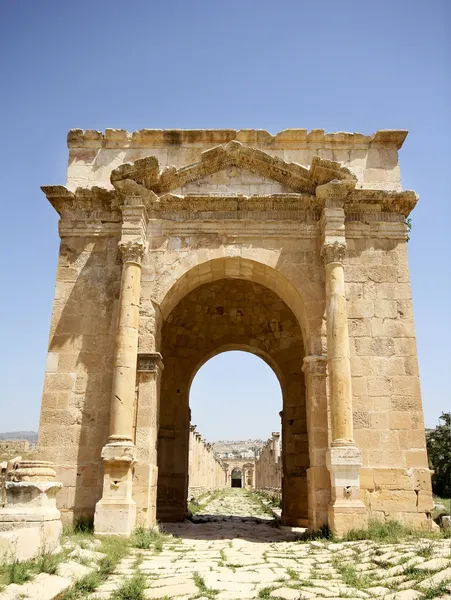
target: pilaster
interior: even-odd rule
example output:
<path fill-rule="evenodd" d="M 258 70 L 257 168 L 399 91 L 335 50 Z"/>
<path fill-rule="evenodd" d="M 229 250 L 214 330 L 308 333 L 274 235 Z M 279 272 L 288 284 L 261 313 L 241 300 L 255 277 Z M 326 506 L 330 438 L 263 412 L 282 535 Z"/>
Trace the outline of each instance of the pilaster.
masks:
<path fill-rule="evenodd" d="M 151 353 L 138 353 L 137 362 L 137 375 L 138 399 L 136 425 L 136 444 L 138 456 L 138 462 L 134 469 L 133 482 L 133 497 L 138 507 L 137 518 L 137 526 L 149 528 L 156 524 L 157 485 L 158 477 L 157 454 L 159 415 L 159 396 L 161 376 L 164 367 L 161 354 L 157 352 Z"/>

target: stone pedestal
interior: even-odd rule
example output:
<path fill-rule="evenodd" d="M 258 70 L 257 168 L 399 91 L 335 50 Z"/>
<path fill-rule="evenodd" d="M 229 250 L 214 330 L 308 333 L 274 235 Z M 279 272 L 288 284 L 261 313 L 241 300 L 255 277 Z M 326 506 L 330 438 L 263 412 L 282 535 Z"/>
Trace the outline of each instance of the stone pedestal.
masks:
<path fill-rule="evenodd" d="M 51 463 L 40 461 L 22 461 L 17 469 L 8 474 L 9 481 L 4 482 L 6 501 L 5 505 L 0 509 L 0 544 L 1 554 L 0 559 L 5 561 L 26 560 L 41 554 L 54 552 L 59 546 L 62 527 L 60 512 L 56 506 L 56 495 L 63 483 L 55 481 L 55 473 Z"/>
<path fill-rule="evenodd" d="M 360 470 L 362 466 L 362 452 L 354 446 L 334 446 L 329 449 L 326 458 L 327 466 L 329 470 L 331 479 L 331 502 L 328 508 L 329 527 L 336 535 L 341 536 L 351 529 L 364 529 L 367 525 L 367 510 L 360 497 Z"/>
<path fill-rule="evenodd" d="M 102 457 L 104 461 L 104 477 L 102 498 L 96 505 L 94 524 L 96 535 L 130 535 L 135 527 L 136 519 L 136 504 L 132 497 L 132 466 L 136 459 L 136 449 L 133 443 L 127 442 L 108 443 L 102 450 Z"/>

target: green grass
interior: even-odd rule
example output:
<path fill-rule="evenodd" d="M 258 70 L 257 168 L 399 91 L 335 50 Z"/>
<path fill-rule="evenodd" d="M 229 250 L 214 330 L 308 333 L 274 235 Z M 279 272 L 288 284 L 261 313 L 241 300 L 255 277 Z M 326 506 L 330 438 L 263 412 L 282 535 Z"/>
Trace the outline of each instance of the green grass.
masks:
<path fill-rule="evenodd" d="M 169 542 L 174 544 L 174 538 L 173 536 L 162 532 L 157 529 L 147 529 L 140 527 L 135 530 L 131 539 L 131 544 L 136 548 L 148 550 L 152 550 L 156 553 L 160 553 L 163 549 L 165 543 Z"/>
<path fill-rule="evenodd" d="M 317 530 L 311 531 L 306 531 L 297 538 L 296 542 L 305 542 L 317 540 L 321 541 L 322 540 L 332 541 L 336 541 L 336 539 L 326 524 Z"/>
<path fill-rule="evenodd" d="M 451 498 L 442 498 L 438 496 L 434 496 L 434 502 L 438 504 L 443 504 L 447 510 L 447 514 L 450 514 L 451 510 Z"/>
<path fill-rule="evenodd" d="M 345 584 L 356 589 L 360 589 L 361 590 L 376 585 L 373 579 L 367 575 L 361 574 L 356 570 L 354 566 L 350 565 L 345 565 L 341 566 L 335 565 L 336 570 L 340 573 L 344 584 Z"/>
<path fill-rule="evenodd" d="M 209 600 L 213 600 L 219 592 L 219 590 L 215 590 L 207 587 L 203 578 L 197 572 L 193 572 L 193 580 L 199 591 L 199 593 L 193 598 L 208 598 Z"/>
<path fill-rule="evenodd" d="M 114 591 L 111 596 L 111 600 L 145 600 L 144 591 L 146 588 L 146 580 L 144 575 L 139 570 L 130 578 L 125 580 L 121 587 Z"/>
<path fill-rule="evenodd" d="M 121 537 L 111 536 L 101 538 L 101 544 L 98 551 L 106 555 L 99 561 L 98 570 L 89 574 L 77 581 L 72 588 L 63 594 L 59 600 L 79 600 L 84 598 L 89 594 L 95 591 L 104 580 L 113 572 L 119 561 L 127 555 L 130 551 L 130 541 Z"/>
<path fill-rule="evenodd" d="M 424 600 L 431 600 L 448 594 L 448 587 L 450 584 L 450 580 L 441 582 L 437 585 L 427 589 L 428 590 L 423 590 L 424 596 Z"/>
<path fill-rule="evenodd" d="M 44 554 L 31 560 L 20 562 L 16 561 L 0 565 L 0 588 L 13 583 L 21 585 L 31 580 L 36 575 L 43 572 L 50 574 L 55 574 L 61 561 L 65 559 L 67 555 L 66 551 L 58 554 Z"/>
<path fill-rule="evenodd" d="M 75 520 L 72 525 L 64 525 L 63 530 L 63 535 L 70 536 L 84 536 L 93 537 L 94 529 L 94 524 L 93 517 L 82 517 Z"/>
<path fill-rule="evenodd" d="M 451 537 L 451 530 L 429 531 L 411 528 L 396 520 L 391 520 L 383 522 L 375 520 L 369 522 L 367 529 L 351 530 L 343 537 L 341 541 L 351 541 L 370 540 L 387 543 L 395 544 L 408 539 L 446 539 Z"/>
<path fill-rule="evenodd" d="M 417 548 L 416 550 L 416 554 L 421 557 L 428 559 L 432 557 L 434 547 L 434 543 L 435 542 L 431 541 L 427 544 Z"/>

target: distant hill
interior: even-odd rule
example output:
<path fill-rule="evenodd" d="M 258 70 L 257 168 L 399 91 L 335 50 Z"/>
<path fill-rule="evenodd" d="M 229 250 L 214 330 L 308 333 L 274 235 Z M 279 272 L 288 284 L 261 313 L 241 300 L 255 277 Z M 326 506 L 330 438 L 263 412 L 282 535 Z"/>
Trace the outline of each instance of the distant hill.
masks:
<path fill-rule="evenodd" d="M 8 432 L 0 433 L 0 440 L 27 440 L 33 445 L 37 443 L 38 439 L 38 433 L 33 431 L 16 431 L 12 432 Z"/>
<path fill-rule="evenodd" d="M 230 458 L 234 457 L 239 458 L 251 458 L 263 447 L 267 440 L 255 439 L 257 440 L 241 440 L 237 441 L 225 440 L 218 441 L 212 444 L 214 453 L 219 457 L 224 458 Z"/>

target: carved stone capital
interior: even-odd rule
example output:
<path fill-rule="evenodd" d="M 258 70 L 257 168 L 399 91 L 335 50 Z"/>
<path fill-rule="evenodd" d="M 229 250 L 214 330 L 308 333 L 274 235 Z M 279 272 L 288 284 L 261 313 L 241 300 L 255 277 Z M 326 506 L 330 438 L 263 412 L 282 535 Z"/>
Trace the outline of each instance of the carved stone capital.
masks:
<path fill-rule="evenodd" d="M 302 369 L 305 374 L 310 375 L 314 375 L 318 376 L 325 377 L 327 373 L 327 357 L 322 355 L 312 355 L 304 357 Z"/>
<path fill-rule="evenodd" d="M 158 352 L 153 353 L 138 353 L 137 358 L 137 372 L 146 372 L 157 373 L 159 369 L 163 369 L 165 367 L 163 366 L 162 355 Z"/>
<path fill-rule="evenodd" d="M 117 244 L 122 254 L 123 261 L 124 263 L 129 262 L 136 263 L 140 265 L 144 251 L 144 245 L 143 241 L 139 240 L 135 240 L 131 241 L 121 241 Z"/>
<path fill-rule="evenodd" d="M 336 262 L 342 263 L 344 259 L 346 251 L 346 243 L 344 242 L 334 241 L 336 242 L 325 242 L 322 247 L 321 254 L 326 265 L 331 263 Z"/>

